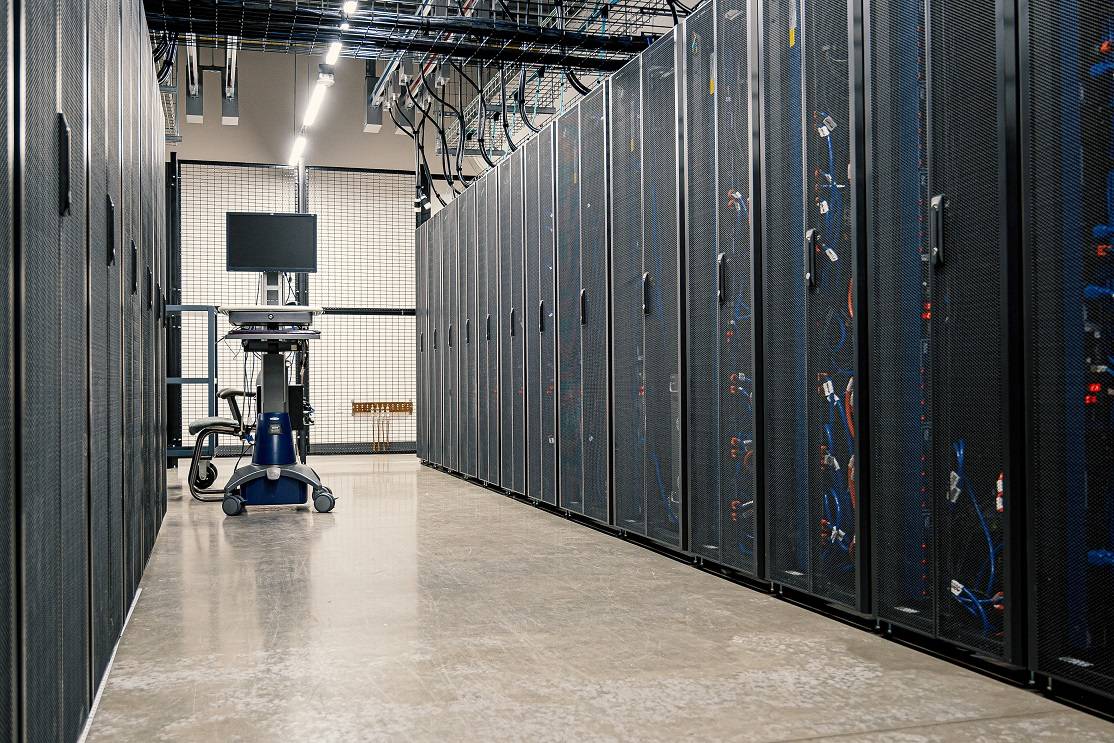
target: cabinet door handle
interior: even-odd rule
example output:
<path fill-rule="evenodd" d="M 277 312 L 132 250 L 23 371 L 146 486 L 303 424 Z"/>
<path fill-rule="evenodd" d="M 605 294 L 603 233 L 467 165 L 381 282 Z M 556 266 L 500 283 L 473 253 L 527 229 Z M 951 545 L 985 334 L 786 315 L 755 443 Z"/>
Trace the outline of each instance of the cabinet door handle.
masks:
<path fill-rule="evenodd" d="M 465 323 L 466 339 L 466 344 L 470 344 L 471 340 L 470 327 L 470 318 L 467 318 Z"/>
<path fill-rule="evenodd" d="M 817 243 L 817 230 L 814 228 L 806 230 L 804 243 L 805 259 L 805 279 L 806 287 L 812 290 L 816 285 L 816 266 L 815 259 Z"/>
<path fill-rule="evenodd" d="M 510 328 L 510 336 L 515 336 L 515 308 L 512 307 L 509 314 Z"/>
<path fill-rule="evenodd" d="M 938 268 L 943 266 L 945 258 L 944 213 L 946 202 L 944 194 L 937 194 L 930 199 L 930 213 L 929 217 L 930 227 L 930 240 L 932 247 L 932 256 L 934 265 Z"/>
<path fill-rule="evenodd" d="M 438 330 L 434 328 L 433 332 L 432 343 L 432 347 L 434 351 L 438 350 Z"/>
<path fill-rule="evenodd" d="M 582 289 L 580 293 L 580 317 L 581 325 L 587 325 L 588 295 L 587 289 Z"/>
<path fill-rule="evenodd" d="M 71 159 L 71 131 L 65 113 L 59 112 L 57 116 L 58 176 L 58 210 L 60 216 L 70 215 L 72 200 L 70 163 Z"/>
<path fill-rule="evenodd" d="M 450 349 L 453 347 L 453 324 L 449 323 L 447 330 L 447 344 Z"/>
<path fill-rule="evenodd" d="M 116 242 L 115 215 L 115 205 L 110 195 L 106 195 L 106 237 L 108 249 L 107 254 L 107 264 L 111 266 L 115 264 L 117 255 Z"/>
<path fill-rule="evenodd" d="M 424 332 L 419 333 L 419 353 L 424 353 Z"/>
<path fill-rule="evenodd" d="M 544 334 L 545 330 L 545 304 L 544 300 L 539 300 L 539 332 Z"/>
<path fill-rule="evenodd" d="M 642 308 L 643 314 L 647 315 L 650 314 L 651 308 L 651 277 L 649 272 L 645 272 L 642 277 L 642 285 L 643 295 Z"/>
<path fill-rule="evenodd" d="M 490 341 L 491 339 L 491 315 L 487 313 L 485 320 L 485 340 Z"/>
<path fill-rule="evenodd" d="M 720 253 L 717 259 L 717 302 L 722 305 L 726 300 L 728 293 L 728 260 L 725 253 Z"/>

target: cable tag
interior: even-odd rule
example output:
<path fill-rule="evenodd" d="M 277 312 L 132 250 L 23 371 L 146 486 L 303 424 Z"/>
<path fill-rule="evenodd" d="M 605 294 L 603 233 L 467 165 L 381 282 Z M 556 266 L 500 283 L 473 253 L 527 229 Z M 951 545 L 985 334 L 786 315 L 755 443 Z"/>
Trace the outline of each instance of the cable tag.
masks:
<path fill-rule="evenodd" d="M 829 259 L 833 263 L 838 261 L 838 256 L 836 252 L 831 247 L 825 247 L 825 253 Z"/>
<path fill-rule="evenodd" d="M 733 21 L 743 15 L 742 11 L 736 9 L 732 9 L 725 13 L 724 18 L 729 21 Z"/>
<path fill-rule="evenodd" d="M 1004 513 L 1004 473 L 999 473 L 996 484 L 996 509 L 998 513 Z"/>
<path fill-rule="evenodd" d="M 954 579 L 952 579 L 950 583 L 950 589 L 953 595 L 958 596 L 962 593 L 965 587 L 961 583 Z"/>
<path fill-rule="evenodd" d="M 829 206 L 826 200 L 821 200 L 819 203 L 819 210 L 821 215 L 826 214 L 829 210 Z"/>
<path fill-rule="evenodd" d="M 837 128 L 837 123 L 830 115 L 826 115 L 823 120 L 826 128 L 829 132 Z"/>
<path fill-rule="evenodd" d="M 947 498 L 951 503 L 955 504 L 958 500 L 962 490 L 958 487 L 959 477 L 957 473 L 953 470 L 950 474 L 949 478 L 950 482 L 949 490 Z"/>
<path fill-rule="evenodd" d="M 827 138 L 830 134 L 830 130 L 826 125 L 822 125 L 818 127 L 819 135 L 823 138 Z"/>
<path fill-rule="evenodd" d="M 824 381 L 822 385 L 822 390 L 825 397 L 831 398 L 834 394 L 834 383 L 829 379 Z"/>

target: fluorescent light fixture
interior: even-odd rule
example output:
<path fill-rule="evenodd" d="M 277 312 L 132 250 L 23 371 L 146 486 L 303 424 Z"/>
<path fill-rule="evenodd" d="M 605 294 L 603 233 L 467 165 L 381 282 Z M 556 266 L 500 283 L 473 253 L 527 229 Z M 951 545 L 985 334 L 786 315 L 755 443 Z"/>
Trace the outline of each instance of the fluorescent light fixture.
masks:
<path fill-rule="evenodd" d="M 322 82 L 318 82 L 315 86 L 310 98 L 304 115 L 303 124 L 304 127 L 311 127 L 315 121 L 320 110 L 327 87 Z"/>
<path fill-rule="evenodd" d="M 339 27 L 341 31 L 348 31 L 350 28 L 350 23 L 347 21 L 343 21 L 340 25 Z"/>
<path fill-rule="evenodd" d="M 340 55 L 342 49 L 342 45 L 340 41 L 334 41 L 329 46 L 325 58 L 325 64 L 332 66 L 336 63 Z"/>
<path fill-rule="evenodd" d="M 343 4 L 342 9 L 345 14 L 350 15 L 354 13 L 357 8 L 357 4 L 356 0 L 346 0 Z"/>
<path fill-rule="evenodd" d="M 289 162 L 290 166 L 296 166 L 300 161 L 306 145 L 306 138 L 299 134 L 294 141 L 291 152 Z"/>

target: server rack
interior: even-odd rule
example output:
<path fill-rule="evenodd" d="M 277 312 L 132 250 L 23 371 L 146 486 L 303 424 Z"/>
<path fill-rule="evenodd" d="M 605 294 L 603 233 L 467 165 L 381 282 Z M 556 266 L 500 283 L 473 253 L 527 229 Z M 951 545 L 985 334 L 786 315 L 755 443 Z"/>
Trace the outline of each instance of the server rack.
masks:
<path fill-rule="evenodd" d="M 503 404 L 501 366 L 503 354 L 504 339 L 501 301 L 502 281 L 501 221 L 500 202 L 500 179 L 498 171 L 491 171 L 485 179 L 487 187 L 486 200 L 486 277 L 485 347 L 488 393 L 488 426 L 487 439 L 488 473 L 487 482 L 497 486 L 502 484 L 502 432 Z"/>
<path fill-rule="evenodd" d="M 428 375 L 426 364 L 428 357 L 425 345 L 428 307 L 425 289 L 427 282 L 426 250 L 425 245 L 427 239 L 428 221 L 417 225 L 415 232 L 415 255 L 416 283 L 415 287 L 416 331 L 416 392 L 417 414 L 416 453 L 421 461 L 428 461 L 427 439 L 428 435 L 428 409 L 426 395 L 426 386 Z"/>
<path fill-rule="evenodd" d="M 464 218 L 462 223 L 463 267 L 462 274 L 463 284 L 461 297 L 463 302 L 463 344 L 462 420 L 464 435 L 463 472 L 470 477 L 477 477 L 477 403 L 476 399 L 477 381 L 477 293 L 476 284 L 477 218 L 476 189 L 468 189 L 461 195 Z"/>
<path fill-rule="evenodd" d="M 1022 37 L 1021 90 L 1027 357 L 1028 463 L 1030 618 L 1030 656 L 1033 668 L 1056 679 L 1114 698 L 1114 512 L 1114 497 L 1108 485 L 1111 465 L 1111 336 L 1114 330 L 1110 237 L 1114 232 L 1114 214 L 1111 210 L 1114 133 L 1109 113 L 1111 94 L 1111 7 L 1098 1 L 1033 0 L 1021 20 Z"/>
<path fill-rule="evenodd" d="M 13 248 L 14 226 L 12 160 L 6 155 L 0 161 L 0 482 L 14 484 L 17 470 L 17 411 L 14 404 L 16 357 L 14 353 L 16 314 L 16 252 Z M 0 502 L 0 739 L 13 740 L 17 738 L 18 661 L 19 653 L 16 597 L 17 579 L 17 501 L 14 494 Z M 1 0 L 0 5 L 0 94 L 6 102 L 15 88 L 9 72 L 12 46 L 11 16 L 12 10 L 7 0 Z M 12 151 L 12 113 L 7 105 L 0 108 L 0 144 L 6 154 Z"/>
<path fill-rule="evenodd" d="M 757 393 L 755 359 L 754 223 L 751 101 L 752 97 L 750 27 L 755 22 L 748 2 L 718 0 L 697 10 L 684 21 L 685 182 L 687 382 L 688 520 L 691 552 L 755 576 L 759 574 L 761 546 L 758 489 Z"/>
<path fill-rule="evenodd" d="M 862 385 L 860 274 L 861 204 L 860 121 L 853 87 L 862 67 L 853 31 L 859 27 L 857 4 L 823 4 L 810 0 L 771 0 L 759 9 L 762 131 L 761 141 L 763 318 L 764 442 L 767 576 L 774 581 L 863 612 L 869 609 L 864 533 L 865 509 L 859 487 L 863 440 L 857 425 L 864 407 L 856 391 Z"/>
<path fill-rule="evenodd" d="M 435 218 L 430 220 L 429 242 L 427 244 L 429 259 L 429 325 L 431 336 L 431 367 L 429 387 L 431 401 L 429 421 L 430 425 L 429 437 L 430 461 L 439 465 L 444 465 L 443 454 L 444 450 L 443 441 L 445 427 L 444 398 L 444 335 L 442 311 L 442 277 L 441 273 L 442 251 L 442 219 Z"/>
<path fill-rule="evenodd" d="M 502 337 L 500 373 L 501 377 L 501 484 L 506 491 L 523 495 L 526 489 L 525 456 L 525 364 L 524 343 L 525 331 L 524 310 L 523 259 L 524 214 L 523 181 L 524 175 L 523 150 L 519 148 L 499 164 L 499 236 L 501 289 L 500 296 Z"/>
<path fill-rule="evenodd" d="M 996 31 L 1000 10 L 992 6 L 959 9 L 935 0 L 913 5 L 871 0 L 867 21 L 870 73 L 868 257 L 870 274 L 871 486 L 875 611 L 880 619 L 1007 660 L 1018 657 L 1014 558 L 1013 489 L 1018 476 L 1012 465 L 1011 369 L 1021 361 L 1012 357 L 1009 271 L 1014 261 L 1008 214 L 1014 211 L 1007 191 L 1006 100 Z M 954 103 L 966 97 L 986 105 L 961 106 Z"/>
<path fill-rule="evenodd" d="M 445 327 L 446 349 L 444 382 L 446 391 L 444 438 L 446 443 L 442 464 L 455 471 L 460 470 L 461 436 L 460 411 L 461 394 L 459 389 L 461 356 L 460 279 L 460 250 L 459 221 L 460 199 L 453 199 L 444 210 L 442 239 L 444 272 L 442 282 L 445 307 Z"/>
<path fill-rule="evenodd" d="M 680 250 L 678 108 L 675 31 L 671 30 L 609 79 L 611 182 L 612 352 L 616 526 L 673 547 L 681 548 L 685 514 L 682 505 L 680 330 Z"/>
<path fill-rule="evenodd" d="M 556 335 L 554 190 L 553 167 L 554 125 L 549 125 L 524 145 L 525 251 L 524 301 L 527 407 L 526 411 L 527 497 L 553 505 L 557 504 L 556 369 Z"/>
<path fill-rule="evenodd" d="M 477 389 L 476 393 L 477 411 L 477 466 L 476 477 L 482 482 L 491 482 L 490 452 L 491 448 L 491 387 L 488 358 L 492 342 L 491 315 L 488 287 L 489 274 L 494 272 L 489 267 L 490 240 L 488 225 L 488 188 L 492 179 L 486 174 L 475 185 L 477 232 L 476 259 L 477 273 L 476 277 L 477 301 L 475 334 L 477 361 Z"/>

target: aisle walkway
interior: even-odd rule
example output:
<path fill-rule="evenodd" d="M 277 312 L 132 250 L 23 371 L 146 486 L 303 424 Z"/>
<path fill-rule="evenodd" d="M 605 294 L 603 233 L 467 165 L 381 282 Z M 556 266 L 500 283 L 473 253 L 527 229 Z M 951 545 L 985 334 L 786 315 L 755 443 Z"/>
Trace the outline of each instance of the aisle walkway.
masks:
<path fill-rule="evenodd" d="M 273 509 L 226 520 L 219 506 L 200 504 L 172 489 L 169 512 L 92 728 L 90 741 L 134 741 L 567 740 L 801 740 L 843 736 L 857 740 L 1112 740 L 1114 725 L 731 583 L 418 465 L 410 456 L 317 459 L 314 463 L 340 499 L 333 514 Z"/>

